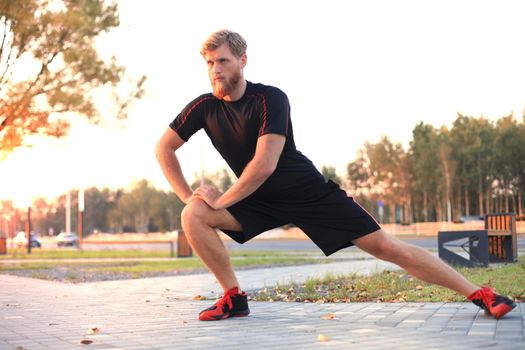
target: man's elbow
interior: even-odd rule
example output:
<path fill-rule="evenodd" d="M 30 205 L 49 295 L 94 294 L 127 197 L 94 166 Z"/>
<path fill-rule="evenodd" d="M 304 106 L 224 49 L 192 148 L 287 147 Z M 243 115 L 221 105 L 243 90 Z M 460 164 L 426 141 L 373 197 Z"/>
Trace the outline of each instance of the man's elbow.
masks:
<path fill-rule="evenodd" d="M 161 140 L 159 140 L 156 145 L 155 148 L 155 154 L 157 159 L 160 160 L 164 158 L 166 154 L 170 153 L 168 152 L 173 152 L 167 144 Z"/>
<path fill-rule="evenodd" d="M 269 177 L 273 174 L 276 169 L 276 164 L 266 164 L 260 169 L 259 173 L 260 177 L 265 179 Z"/>

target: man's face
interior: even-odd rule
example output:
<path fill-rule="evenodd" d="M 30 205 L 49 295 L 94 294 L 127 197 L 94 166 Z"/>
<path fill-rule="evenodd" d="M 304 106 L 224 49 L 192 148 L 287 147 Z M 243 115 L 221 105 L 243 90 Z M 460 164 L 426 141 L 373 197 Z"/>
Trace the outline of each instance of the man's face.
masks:
<path fill-rule="evenodd" d="M 209 77 L 213 90 L 213 94 L 220 99 L 228 98 L 236 88 L 243 77 L 242 71 L 246 64 L 246 55 L 244 55 L 239 58 L 232 54 L 226 42 L 215 50 L 206 52 L 204 56 L 207 64 Z"/>

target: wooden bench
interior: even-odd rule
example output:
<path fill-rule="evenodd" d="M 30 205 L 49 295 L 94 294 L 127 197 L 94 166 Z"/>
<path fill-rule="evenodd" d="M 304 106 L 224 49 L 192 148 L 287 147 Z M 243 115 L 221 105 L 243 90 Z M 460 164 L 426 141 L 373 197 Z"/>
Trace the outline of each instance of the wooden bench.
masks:
<path fill-rule="evenodd" d="M 517 243 L 516 220 L 515 214 L 511 213 L 503 214 L 487 214 L 485 218 L 484 230 L 452 231 L 439 231 L 438 236 L 438 251 L 439 257 L 450 264 L 460 265 L 470 267 L 482 266 L 487 267 L 490 262 L 516 262 L 518 257 L 517 250 Z M 458 247 L 464 250 L 468 255 L 468 259 L 446 248 L 446 246 Z M 449 243 L 467 239 L 467 241 L 456 245 Z"/>
<path fill-rule="evenodd" d="M 518 257 L 517 246 L 516 215 L 511 213 L 512 214 L 490 214 L 485 216 L 485 229 L 487 230 L 488 240 L 488 246 L 489 262 L 516 262 Z"/>

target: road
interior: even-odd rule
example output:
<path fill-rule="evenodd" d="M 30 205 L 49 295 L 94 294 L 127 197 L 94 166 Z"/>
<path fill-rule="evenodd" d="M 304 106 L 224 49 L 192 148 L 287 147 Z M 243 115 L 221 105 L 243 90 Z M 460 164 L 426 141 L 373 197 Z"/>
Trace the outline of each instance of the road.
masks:
<path fill-rule="evenodd" d="M 241 245 L 229 240 L 225 241 L 225 245 L 231 250 L 257 250 L 280 251 L 320 251 L 311 240 L 297 240 L 275 239 L 256 239 Z M 82 248 L 86 250 L 162 250 L 169 251 L 170 245 L 165 243 L 159 244 L 124 244 L 96 245 L 84 243 Z M 417 238 L 411 237 L 407 238 L 399 237 L 405 241 L 427 249 L 433 249 L 437 250 L 437 237 L 427 237 Z M 518 250 L 525 250 L 525 236 L 518 236 Z M 56 244 L 52 241 L 43 241 L 43 249 L 56 248 Z M 345 251 L 359 250 L 355 247 L 343 249 Z M 72 248 L 62 248 L 65 249 L 74 249 Z"/>

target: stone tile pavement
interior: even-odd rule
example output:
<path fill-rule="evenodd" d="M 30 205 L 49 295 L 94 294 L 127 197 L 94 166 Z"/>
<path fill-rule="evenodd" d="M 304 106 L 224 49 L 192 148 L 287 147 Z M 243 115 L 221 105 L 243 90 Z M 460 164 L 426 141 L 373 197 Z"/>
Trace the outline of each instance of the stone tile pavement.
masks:
<path fill-rule="evenodd" d="M 345 349 L 357 347 L 361 350 L 372 349 L 525 349 L 525 307 L 521 304 L 504 318 L 498 321 L 487 316 L 471 303 L 371 303 L 327 304 L 250 302 L 252 314 L 248 317 L 215 322 L 201 322 L 196 319 L 198 312 L 213 302 L 192 300 L 196 294 L 211 296 L 216 295 L 219 289 L 211 274 L 194 275 L 79 284 L 68 284 L 4 275 L 0 275 L 0 349 L 22 350 L 45 349 L 209 349 L 213 348 L 234 349 Z M 292 280 L 298 282 L 312 275 L 322 275 L 328 271 L 333 273 L 352 272 L 365 273 L 391 266 L 373 259 L 365 259 L 349 262 L 239 271 L 238 276 L 245 291 Z M 88 334 L 93 327 L 99 330 L 93 334 Z M 335 318 L 322 317 L 331 313 Z M 85 345 L 81 341 L 92 342 Z"/>

